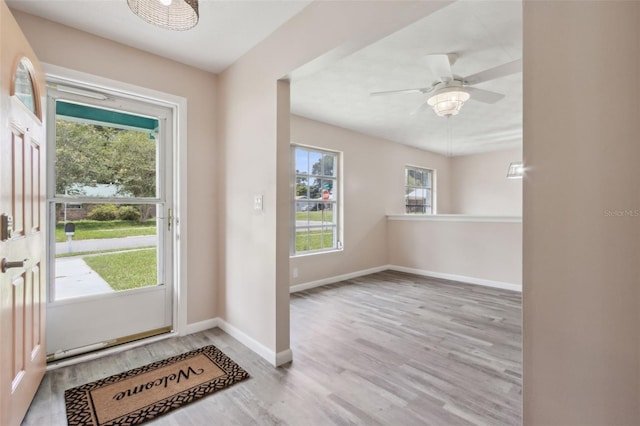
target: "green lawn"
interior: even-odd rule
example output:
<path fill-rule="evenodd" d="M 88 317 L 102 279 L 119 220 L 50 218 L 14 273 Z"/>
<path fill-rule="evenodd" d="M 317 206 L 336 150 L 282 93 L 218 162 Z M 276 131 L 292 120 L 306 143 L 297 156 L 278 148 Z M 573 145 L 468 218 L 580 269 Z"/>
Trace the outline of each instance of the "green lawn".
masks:
<path fill-rule="evenodd" d="M 73 222 L 76 225 L 73 240 L 116 238 L 143 235 L 154 235 L 156 232 L 156 225 L 155 220 L 149 220 L 144 223 L 136 221 L 124 221 L 120 220 L 108 221 L 81 220 Z M 68 241 L 64 231 L 64 223 L 58 223 L 56 226 L 56 242 L 61 242 Z"/>
<path fill-rule="evenodd" d="M 333 243 L 333 235 L 331 231 L 325 231 L 324 236 L 320 230 L 313 230 L 308 233 L 309 239 L 306 231 L 296 233 L 296 252 L 300 252 L 316 250 L 324 248 L 332 247 Z"/>
<path fill-rule="evenodd" d="M 296 220 L 304 221 L 308 220 L 313 221 L 318 221 L 333 222 L 333 213 L 330 209 L 325 211 L 311 211 L 307 212 L 303 211 L 296 211 Z M 323 216 L 323 212 L 324 214 L 324 219 Z"/>
<path fill-rule="evenodd" d="M 89 267 L 98 273 L 114 290 L 118 291 L 149 286 L 157 284 L 157 272 L 156 249 L 147 249 L 117 253 L 84 257 L 83 259 Z"/>

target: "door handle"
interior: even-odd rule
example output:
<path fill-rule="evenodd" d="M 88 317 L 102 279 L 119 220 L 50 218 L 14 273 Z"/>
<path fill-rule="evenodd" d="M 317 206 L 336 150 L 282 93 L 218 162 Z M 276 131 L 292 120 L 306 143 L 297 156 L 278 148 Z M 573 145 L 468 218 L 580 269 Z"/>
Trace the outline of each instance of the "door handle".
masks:
<path fill-rule="evenodd" d="M 9 261 L 8 262 L 6 258 L 3 258 L 1 262 L 1 267 L 2 273 L 6 273 L 6 271 L 10 268 L 19 268 L 24 267 L 25 262 L 29 259 L 25 259 L 21 261 Z"/>

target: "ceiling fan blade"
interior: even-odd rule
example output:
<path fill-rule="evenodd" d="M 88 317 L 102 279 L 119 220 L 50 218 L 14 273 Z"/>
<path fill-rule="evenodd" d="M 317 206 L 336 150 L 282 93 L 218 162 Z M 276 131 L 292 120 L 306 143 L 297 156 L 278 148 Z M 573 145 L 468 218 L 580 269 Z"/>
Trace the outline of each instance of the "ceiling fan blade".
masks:
<path fill-rule="evenodd" d="M 497 102 L 505 97 L 505 95 L 498 93 L 482 89 L 471 87 L 465 87 L 464 90 L 468 92 L 473 100 L 485 103 L 492 104 Z"/>
<path fill-rule="evenodd" d="M 514 61 L 503 64 L 466 77 L 463 79 L 464 85 L 473 85 L 492 80 L 498 78 L 517 73 L 522 71 L 522 58 Z"/>
<path fill-rule="evenodd" d="M 416 115 L 420 113 L 429 108 L 430 108 L 427 101 L 423 102 L 418 108 L 414 109 L 410 114 L 412 116 Z"/>
<path fill-rule="evenodd" d="M 405 93 L 410 93 L 414 92 L 421 93 L 425 93 L 430 92 L 432 88 L 428 87 L 428 88 L 424 87 L 426 88 L 418 88 L 406 89 L 387 91 L 371 92 L 370 95 L 371 96 L 386 95 L 390 94 Z"/>
<path fill-rule="evenodd" d="M 426 58 L 427 64 L 433 75 L 433 76 L 442 81 L 447 82 L 453 80 L 453 76 L 451 68 L 451 64 L 449 59 L 449 55 L 445 54 L 434 54 L 432 55 L 427 55 Z"/>

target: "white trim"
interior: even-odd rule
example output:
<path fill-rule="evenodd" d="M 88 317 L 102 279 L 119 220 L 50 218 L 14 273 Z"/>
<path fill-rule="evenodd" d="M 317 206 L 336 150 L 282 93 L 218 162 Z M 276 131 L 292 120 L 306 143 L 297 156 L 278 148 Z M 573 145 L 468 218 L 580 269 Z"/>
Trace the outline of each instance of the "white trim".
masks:
<path fill-rule="evenodd" d="M 187 324 L 179 334 L 181 336 L 183 336 L 196 333 L 218 327 L 220 319 L 218 317 L 194 323 Z"/>
<path fill-rule="evenodd" d="M 291 349 L 287 349 L 283 351 L 276 353 L 237 328 L 228 323 L 222 319 L 218 317 L 187 325 L 180 336 L 196 333 L 214 328 L 219 328 L 229 335 L 276 367 L 292 361 L 293 357 Z"/>
<path fill-rule="evenodd" d="M 478 285 L 488 287 L 520 292 L 522 292 L 522 285 L 513 283 L 509 283 L 459 275 L 430 271 L 394 265 L 387 265 L 386 269 L 429 277 L 457 281 L 466 284 Z"/>
<path fill-rule="evenodd" d="M 267 347 L 239 329 L 224 320 L 225 319 L 218 318 L 218 327 L 232 337 L 263 358 L 275 367 L 277 367 L 292 360 L 292 353 L 290 349 L 277 353 Z"/>
<path fill-rule="evenodd" d="M 46 367 L 46 371 L 54 370 L 59 368 L 77 364 L 84 362 L 101 358 L 110 355 L 130 350 L 145 345 L 174 337 L 177 333 L 173 332 L 169 332 L 124 344 L 119 345 L 93 352 L 88 353 L 84 355 L 79 355 L 72 358 L 55 361 L 48 363 Z"/>
<path fill-rule="evenodd" d="M 276 354 L 275 360 L 276 362 L 275 366 L 281 366 L 287 363 L 292 362 L 293 358 L 293 354 L 290 348 L 285 350 L 277 353 Z"/>
<path fill-rule="evenodd" d="M 460 222 L 487 222 L 510 223 L 522 223 L 522 216 L 493 216 L 471 215 L 462 215 L 448 214 L 430 215 L 408 214 L 393 214 L 391 215 L 387 215 L 387 220 L 402 221 L 437 221 Z"/>
<path fill-rule="evenodd" d="M 387 264 L 382 266 L 376 267 L 336 276 L 331 277 L 315 281 L 290 286 L 290 293 L 294 293 L 325 285 L 334 283 L 374 273 L 381 272 L 390 268 Z"/>

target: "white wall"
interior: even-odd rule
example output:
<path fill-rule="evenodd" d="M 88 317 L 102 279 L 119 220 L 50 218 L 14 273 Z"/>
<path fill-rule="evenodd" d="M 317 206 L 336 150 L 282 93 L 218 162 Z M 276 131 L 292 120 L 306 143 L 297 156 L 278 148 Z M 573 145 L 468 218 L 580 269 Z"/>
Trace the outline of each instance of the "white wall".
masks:
<path fill-rule="evenodd" d="M 451 157 L 451 209 L 449 213 L 471 215 L 497 215 L 522 216 L 522 179 L 506 179 L 510 162 L 522 161 L 522 148 L 480 154 Z"/>
<path fill-rule="evenodd" d="M 181 219 L 188 223 L 188 259 L 186 267 L 188 278 L 187 323 L 194 323 L 216 317 L 216 260 L 218 256 L 216 226 L 217 217 L 215 188 L 217 177 L 212 163 L 217 156 L 216 131 L 216 76 L 212 74 L 114 42 L 37 17 L 17 11 L 12 11 L 22 30 L 41 61 L 47 63 L 179 96 L 185 97 L 188 104 L 187 145 L 188 217 Z"/>
<path fill-rule="evenodd" d="M 291 277 L 290 285 L 306 283 L 374 268 L 388 264 L 387 231 L 386 214 L 404 214 L 404 169 L 407 164 L 435 169 L 437 174 L 437 203 L 445 211 L 449 206 L 449 159 L 444 156 L 395 143 L 297 116 L 291 116 L 291 142 L 341 152 L 343 171 L 344 250 L 330 253 L 292 257 L 290 261 L 291 270 L 298 268 L 298 278 Z"/>

